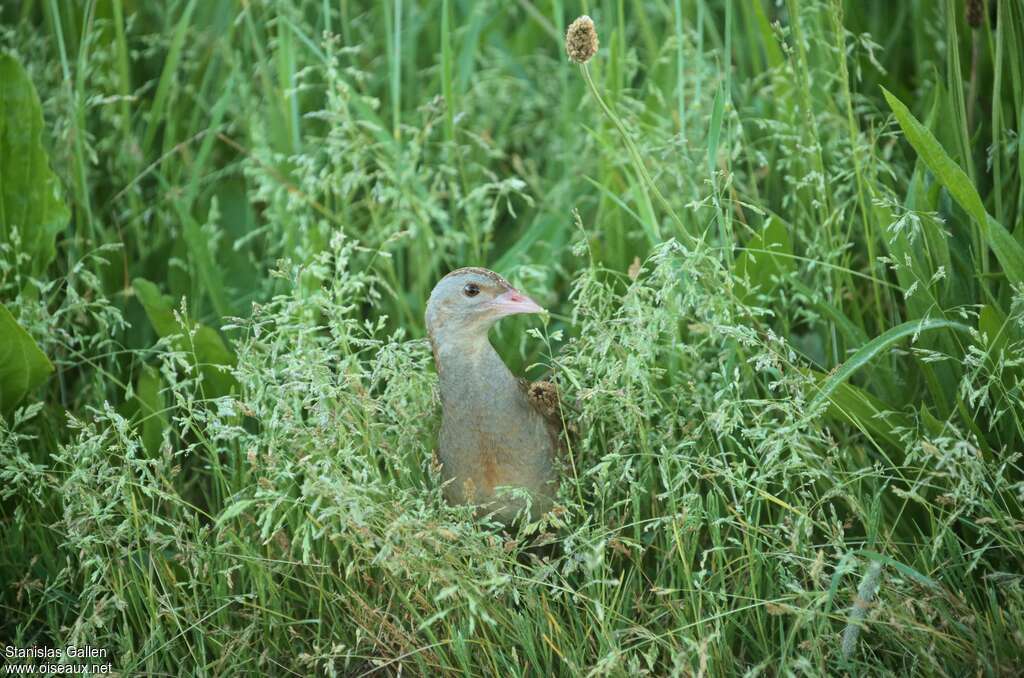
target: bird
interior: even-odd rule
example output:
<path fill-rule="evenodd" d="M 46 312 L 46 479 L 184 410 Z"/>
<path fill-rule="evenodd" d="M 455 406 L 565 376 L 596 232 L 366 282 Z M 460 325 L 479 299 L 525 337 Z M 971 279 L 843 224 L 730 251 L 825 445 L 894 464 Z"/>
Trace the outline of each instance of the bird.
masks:
<path fill-rule="evenodd" d="M 511 285 L 505 278 L 486 268 L 466 267 L 449 272 L 434 286 L 426 305 L 425 322 L 438 376 L 442 414 L 437 449 L 445 500 L 450 504 L 475 504 L 477 515 L 490 514 L 508 526 L 524 507 L 525 499 L 501 494 L 496 489 L 503 486 L 523 488 L 530 494 L 530 519 L 535 520 L 551 509 L 558 485 L 563 426 L 556 386 L 550 381 L 531 382 L 514 376 L 490 343 L 488 333 L 498 320 L 511 315 L 543 313 L 542 307 Z"/>

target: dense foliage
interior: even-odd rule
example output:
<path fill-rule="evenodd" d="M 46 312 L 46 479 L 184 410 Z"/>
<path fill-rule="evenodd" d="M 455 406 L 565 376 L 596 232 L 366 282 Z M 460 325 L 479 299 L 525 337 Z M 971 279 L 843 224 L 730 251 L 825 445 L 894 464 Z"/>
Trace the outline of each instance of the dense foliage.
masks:
<path fill-rule="evenodd" d="M 169 2 L 25 0 L 0 7 L 0 641 L 16 647 L 82 645 L 106 648 L 117 671 L 150 673 L 572 675 L 1013 674 L 1024 651 L 1024 394 L 1024 152 L 1024 7 L 1019 0 L 807 0 L 595 2 L 466 0 Z M 497 269 L 552 311 L 544 320 L 505 320 L 491 339 L 516 372 L 556 379 L 577 432 L 555 513 L 510 535 L 442 501 L 432 454 L 438 419 L 436 376 L 423 334 L 422 307 L 436 279 L 461 264 Z M 564 28 L 580 13 L 592 15 L 602 46 L 586 66 L 567 61 Z"/>

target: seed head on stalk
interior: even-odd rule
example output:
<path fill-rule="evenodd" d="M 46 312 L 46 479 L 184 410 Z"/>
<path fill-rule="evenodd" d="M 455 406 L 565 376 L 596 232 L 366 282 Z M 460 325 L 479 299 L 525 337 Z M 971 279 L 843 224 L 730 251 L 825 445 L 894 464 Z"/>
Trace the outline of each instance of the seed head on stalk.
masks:
<path fill-rule="evenodd" d="M 565 41 L 567 55 L 572 62 L 579 64 L 585 64 L 595 55 L 599 47 L 599 41 L 595 25 L 592 19 L 586 15 L 582 15 L 572 22 L 568 28 Z"/>
<path fill-rule="evenodd" d="M 677 226 L 677 237 L 682 238 L 687 245 L 694 245 L 696 241 L 654 183 L 634 142 L 622 121 L 612 108 L 604 101 L 590 72 L 588 62 L 597 52 L 599 44 L 596 28 L 592 18 L 583 14 L 570 24 L 566 33 L 565 45 L 567 54 L 570 60 L 577 65 L 591 93 L 605 115 L 614 125 L 626 147 L 633 165 L 644 185 L 644 190 L 654 195 Z M 652 245 L 662 241 L 659 223 L 655 220 L 650 226 Z"/>
<path fill-rule="evenodd" d="M 971 28 L 976 29 L 982 26 L 984 19 L 984 4 L 983 0 L 966 0 L 966 22 Z"/>

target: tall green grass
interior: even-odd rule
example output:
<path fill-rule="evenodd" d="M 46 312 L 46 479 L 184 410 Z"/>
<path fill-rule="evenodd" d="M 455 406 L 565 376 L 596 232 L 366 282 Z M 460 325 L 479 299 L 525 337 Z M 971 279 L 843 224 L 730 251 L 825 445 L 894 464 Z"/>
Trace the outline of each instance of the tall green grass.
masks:
<path fill-rule="evenodd" d="M 772 675 L 777 674 L 1014 675 L 1024 646 L 1023 394 L 1024 174 L 1024 8 L 1015 0 L 987 0 L 983 26 L 969 28 L 959 0 L 876 3 L 805 0 L 733 2 L 694 0 L 331 2 L 304 0 L 232 3 L 28 0 L 0 7 L 0 50 L 21 62 L 42 99 L 43 140 L 71 216 L 44 271 L 25 271 L 22 239 L 0 243 L 0 299 L 57 370 L 0 421 L 0 640 L 14 647 L 84 645 L 107 648 L 115 669 L 126 674 Z M 433 454 L 439 406 L 421 311 L 435 280 L 462 264 L 494 267 L 552 310 L 543 326 L 506 321 L 491 338 L 517 373 L 555 376 L 578 432 L 555 513 L 510 535 L 442 501 Z M 594 17 L 602 48 L 584 72 L 566 60 L 561 35 L 579 13 Z"/>

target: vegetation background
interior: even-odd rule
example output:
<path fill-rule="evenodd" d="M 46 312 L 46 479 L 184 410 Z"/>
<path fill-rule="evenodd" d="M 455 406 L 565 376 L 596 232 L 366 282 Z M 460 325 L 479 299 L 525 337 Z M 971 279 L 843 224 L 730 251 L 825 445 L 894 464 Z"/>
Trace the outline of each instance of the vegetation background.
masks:
<path fill-rule="evenodd" d="M 1003 675 L 1019 673 L 1024 644 L 1024 478 L 1022 474 L 1024 339 L 1024 81 L 1024 5 L 1018 0 L 780 1 L 344 0 L 20 1 L 0 6 L 0 640 L 15 647 L 85 645 L 107 649 L 116 670 L 126 674 L 419 675 Z M 580 429 L 556 514 L 509 536 L 442 502 L 431 457 L 439 410 L 421 313 L 431 285 L 450 268 L 473 264 L 496 268 L 552 310 L 549 319 L 506 321 L 492 338 L 515 371 L 537 377 L 552 370 Z M 565 59 L 564 28 L 581 12 L 595 18 L 602 48 L 584 70 Z"/>

